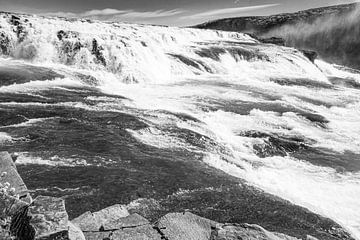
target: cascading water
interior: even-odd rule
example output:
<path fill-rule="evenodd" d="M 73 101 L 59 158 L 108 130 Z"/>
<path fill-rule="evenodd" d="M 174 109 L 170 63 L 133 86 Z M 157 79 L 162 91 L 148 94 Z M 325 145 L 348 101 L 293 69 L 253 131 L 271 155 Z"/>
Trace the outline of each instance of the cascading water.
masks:
<path fill-rule="evenodd" d="M 162 149 L 186 150 L 195 154 L 202 153 L 204 162 L 229 174 L 242 179 L 259 188 L 335 220 L 360 239 L 360 124 L 360 74 L 347 71 L 318 60 L 312 63 L 298 50 L 272 45 L 262 44 L 245 34 L 227 32 L 116 23 L 108 23 L 29 16 L 14 16 L 10 14 L 0 14 L 0 48 L 3 58 L 0 62 L 0 69 L 21 69 L 25 73 L 17 72 L 18 80 L 13 83 L 3 81 L 0 86 L 0 94 L 17 94 L 22 100 L 4 101 L 0 103 L 0 108 L 37 105 L 50 108 L 65 107 L 84 109 L 116 111 L 134 116 L 146 123 L 145 127 L 137 128 L 127 127 L 127 133 L 144 144 Z M 22 127 L 51 119 L 52 114 L 34 118 L 31 114 L 9 128 L 6 124 L 0 128 L 0 147 L 3 142 L 19 142 L 19 135 L 15 127 Z M 61 95 L 63 99 L 59 104 L 48 91 L 62 91 L 69 86 L 80 89 L 94 87 L 106 95 L 93 94 L 87 97 L 83 94 L 85 90 L 79 90 L 79 98 L 86 98 L 86 103 L 67 100 L 68 94 Z M 39 66 L 53 70 L 52 78 L 45 81 L 38 79 Z M 31 153 L 20 155 L 19 163 L 28 163 Z M 120 95 L 125 98 L 120 102 L 114 99 L 113 95 Z M 42 163 L 63 160 L 58 156 Z M 38 165 L 43 161 L 33 158 Z M 187 117 L 178 118 L 176 113 Z M 63 164 L 72 164 L 65 160 Z"/>

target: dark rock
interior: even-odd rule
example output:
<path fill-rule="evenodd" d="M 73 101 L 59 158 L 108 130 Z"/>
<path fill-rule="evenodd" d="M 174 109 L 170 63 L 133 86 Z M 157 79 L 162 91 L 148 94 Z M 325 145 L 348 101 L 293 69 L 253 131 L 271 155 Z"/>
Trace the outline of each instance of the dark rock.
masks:
<path fill-rule="evenodd" d="M 16 162 L 19 156 L 19 154 L 17 153 L 13 153 L 12 152 L 11 157 L 14 163 Z"/>
<path fill-rule="evenodd" d="M 285 46 L 285 41 L 286 43 L 285 39 L 277 37 L 273 37 L 269 38 L 259 38 L 258 40 L 263 43 L 268 44 L 273 44 L 281 46 Z"/>
<path fill-rule="evenodd" d="M 12 15 L 10 19 L 10 21 L 13 25 L 17 26 L 20 25 L 20 18 L 14 15 Z"/>
<path fill-rule="evenodd" d="M 102 47 L 98 45 L 98 43 L 96 39 L 93 39 L 92 46 L 92 54 L 95 55 L 96 59 L 102 64 L 105 66 L 106 66 L 106 61 L 104 57 L 102 52 L 103 48 Z"/>
<path fill-rule="evenodd" d="M 317 52 L 309 50 L 301 50 L 301 51 L 310 61 L 314 63 L 315 60 L 318 56 Z"/>
<path fill-rule="evenodd" d="M 161 218 L 158 222 L 156 226 L 158 230 L 162 233 L 164 239 L 175 240 L 181 240 L 185 239 L 190 240 L 209 240 L 213 229 L 217 223 L 208 219 L 203 218 L 188 212 L 183 213 L 170 213 Z"/>
<path fill-rule="evenodd" d="M 3 55 L 10 55 L 11 49 L 11 40 L 9 36 L 4 32 L 0 32 L 0 50 Z"/>
<path fill-rule="evenodd" d="M 30 221 L 31 217 L 28 214 L 29 208 L 30 207 L 26 206 L 22 208 L 21 208 L 16 214 L 12 216 L 10 228 L 11 235 L 16 237 L 16 239 L 21 240 L 34 240 L 35 238 L 35 229 L 30 225 Z"/>
<path fill-rule="evenodd" d="M 63 36 L 67 36 L 66 35 L 65 31 L 61 30 L 59 32 L 58 30 L 57 36 L 60 41 L 65 37 Z"/>
<path fill-rule="evenodd" d="M 57 32 L 57 36 L 60 41 L 67 39 L 74 39 L 79 38 L 79 33 L 74 31 L 67 31 L 61 30 Z"/>

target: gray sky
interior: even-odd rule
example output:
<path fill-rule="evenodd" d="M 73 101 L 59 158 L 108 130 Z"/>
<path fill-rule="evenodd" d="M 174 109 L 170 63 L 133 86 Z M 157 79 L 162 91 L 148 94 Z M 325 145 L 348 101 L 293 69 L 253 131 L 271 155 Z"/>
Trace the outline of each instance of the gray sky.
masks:
<path fill-rule="evenodd" d="M 0 11 L 23 12 L 28 13 L 90 18 L 111 21 L 121 21 L 182 26 L 191 25 L 220 18 L 253 15 L 267 15 L 284 12 L 291 12 L 316 7 L 356 2 L 353 0 L 253 0 L 0 0 Z"/>

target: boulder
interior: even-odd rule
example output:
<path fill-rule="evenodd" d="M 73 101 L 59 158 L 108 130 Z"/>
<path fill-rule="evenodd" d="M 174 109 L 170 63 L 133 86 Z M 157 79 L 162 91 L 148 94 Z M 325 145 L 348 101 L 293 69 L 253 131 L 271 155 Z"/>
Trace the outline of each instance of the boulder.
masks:
<path fill-rule="evenodd" d="M 129 212 L 128 211 L 124 206 L 118 204 L 113 206 L 112 206 L 102 210 L 94 213 L 88 212 L 87 212 L 80 216 L 72 220 L 72 223 L 79 227 L 82 231 L 87 232 L 95 232 L 100 231 L 100 230 L 106 222 L 116 221 L 121 218 L 123 218 L 129 216 Z"/>
<path fill-rule="evenodd" d="M 314 63 L 314 62 L 318 56 L 317 52 L 309 50 L 300 50 L 310 61 Z"/>
<path fill-rule="evenodd" d="M 5 173 L 6 173 L 1 179 L 1 183 L 3 184 L 7 182 L 10 184 L 10 188 L 14 188 L 15 190 L 15 195 L 19 195 L 19 198 L 24 201 L 29 203 L 32 201 L 31 200 L 28 189 L 22 179 L 18 173 L 14 162 L 8 152 L 0 152 L 0 174 Z"/>
<path fill-rule="evenodd" d="M 69 240 L 69 226 L 68 215 L 65 208 L 65 204 L 64 200 L 54 197 L 38 196 L 34 201 L 29 207 L 28 210 L 27 215 L 30 219 L 29 224 L 35 231 L 35 239 L 47 240 L 54 239 L 64 239 Z"/>
<path fill-rule="evenodd" d="M 88 212 L 71 221 L 83 231 L 86 240 L 156 240 L 161 240 L 161 236 L 153 227 L 148 220 L 138 214 L 129 214 L 125 206 L 119 205 L 115 205 L 95 213 Z"/>
<path fill-rule="evenodd" d="M 163 238 L 170 240 L 181 240 L 185 239 L 190 240 L 209 240 L 211 236 L 212 230 L 216 225 L 217 223 L 213 221 L 203 218 L 188 212 L 183 213 L 170 213 L 161 218 L 158 222 L 156 226 L 163 236 Z"/>
<path fill-rule="evenodd" d="M 236 240 L 240 239 L 245 240 L 255 240 L 253 239 L 260 240 L 298 240 L 297 238 L 291 237 L 283 234 L 270 232 L 261 227 L 257 225 L 245 224 L 217 224 L 215 228 L 212 233 L 211 240 Z"/>

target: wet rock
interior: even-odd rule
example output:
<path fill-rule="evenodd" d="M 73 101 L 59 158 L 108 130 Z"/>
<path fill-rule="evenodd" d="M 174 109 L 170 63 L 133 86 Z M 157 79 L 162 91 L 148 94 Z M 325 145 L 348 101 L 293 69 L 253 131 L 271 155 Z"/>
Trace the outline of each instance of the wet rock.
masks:
<path fill-rule="evenodd" d="M 161 218 L 158 222 L 156 226 L 158 230 L 162 233 L 164 239 L 175 240 L 181 240 L 185 239 L 190 240 L 207 240 L 211 238 L 212 228 L 216 227 L 216 222 L 198 216 L 188 212 L 183 213 L 170 213 Z"/>
<path fill-rule="evenodd" d="M 96 39 L 93 39 L 92 46 L 92 54 L 95 55 L 96 58 L 98 62 L 99 62 L 105 66 L 106 66 L 106 62 L 105 57 L 104 57 L 102 52 L 103 50 L 104 49 L 100 46 L 99 45 Z"/>
<path fill-rule="evenodd" d="M 318 56 L 317 52 L 309 50 L 301 50 L 301 51 L 310 61 L 314 63 L 315 60 Z"/>
<path fill-rule="evenodd" d="M 11 49 L 11 40 L 9 36 L 4 32 L 0 32 L 0 50 L 3 55 L 10 55 Z"/>
<path fill-rule="evenodd" d="M 16 162 L 19 156 L 19 154 L 17 153 L 13 153 L 12 152 L 11 157 L 14 163 Z"/>
<path fill-rule="evenodd" d="M 28 214 L 29 206 L 24 206 L 26 207 L 21 208 L 16 214 L 12 216 L 11 221 L 10 229 L 11 235 L 16 237 L 16 239 L 21 240 L 34 240 L 35 238 L 35 229 L 30 225 L 30 221 L 31 217 Z"/>
<path fill-rule="evenodd" d="M 60 41 L 67 39 L 74 39 L 79 38 L 79 33 L 74 31 L 67 31 L 61 30 L 57 32 L 57 36 Z"/>
<path fill-rule="evenodd" d="M 292 237 L 282 234 L 278 233 L 270 232 L 261 227 L 257 225 L 243 224 L 217 224 L 216 228 L 212 231 L 211 240 L 236 240 L 240 239 L 245 240 L 255 240 L 253 239 L 260 240 L 299 240 L 296 238 Z"/>
<path fill-rule="evenodd" d="M 18 42 L 23 42 L 27 35 L 27 31 L 26 33 L 25 28 L 22 19 L 20 17 L 13 15 L 12 15 L 10 19 L 10 23 L 15 27 L 14 31 L 16 34 L 18 38 Z"/>
<path fill-rule="evenodd" d="M 259 38 L 258 40 L 263 43 L 269 44 L 273 44 L 281 46 L 285 46 L 286 41 L 285 40 L 285 39 L 277 37 L 272 37 L 268 38 Z"/>
<path fill-rule="evenodd" d="M 29 225 L 35 230 L 35 238 L 44 240 L 51 239 L 69 239 L 69 227 L 68 216 L 65 208 L 65 204 L 64 200 L 58 198 L 42 196 L 38 196 L 30 206 L 29 206 L 27 215 L 30 217 Z"/>
<path fill-rule="evenodd" d="M 30 203 L 31 200 L 28 189 L 22 179 L 18 173 L 14 162 L 10 155 L 6 152 L 0 152 L 0 174 L 5 173 L 1 179 L 2 183 L 8 183 L 10 184 L 10 188 L 14 188 L 15 189 L 14 193 L 15 195 L 19 195 L 19 198 L 29 203 Z"/>
<path fill-rule="evenodd" d="M 16 26 L 20 25 L 20 18 L 14 15 L 12 15 L 10 19 L 11 24 L 15 25 Z"/>
<path fill-rule="evenodd" d="M 72 220 L 72 223 L 79 227 L 82 231 L 87 232 L 95 232 L 100 231 L 104 224 L 108 222 L 114 222 L 121 218 L 123 218 L 129 216 L 129 212 L 128 211 L 124 206 L 118 204 L 113 206 L 112 206 L 102 210 L 94 213 L 88 212 L 87 212 L 80 216 Z"/>

